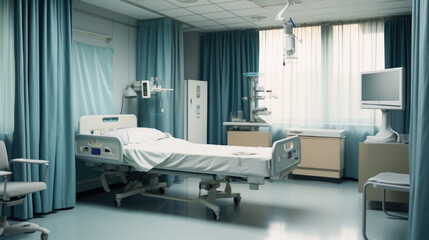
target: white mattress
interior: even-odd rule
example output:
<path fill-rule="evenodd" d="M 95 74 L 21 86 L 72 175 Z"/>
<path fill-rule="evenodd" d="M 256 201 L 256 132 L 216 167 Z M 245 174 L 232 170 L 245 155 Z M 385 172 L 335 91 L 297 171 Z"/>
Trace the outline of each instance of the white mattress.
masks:
<path fill-rule="evenodd" d="M 152 168 L 179 171 L 213 174 L 229 176 L 257 176 L 268 177 L 271 175 L 270 168 L 270 161 L 272 154 L 272 148 L 252 147 L 244 147 L 202 144 L 195 144 L 183 140 L 170 137 L 152 142 L 140 143 L 130 143 L 124 147 L 124 161 L 139 170 L 144 171 L 148 171 Z"/>

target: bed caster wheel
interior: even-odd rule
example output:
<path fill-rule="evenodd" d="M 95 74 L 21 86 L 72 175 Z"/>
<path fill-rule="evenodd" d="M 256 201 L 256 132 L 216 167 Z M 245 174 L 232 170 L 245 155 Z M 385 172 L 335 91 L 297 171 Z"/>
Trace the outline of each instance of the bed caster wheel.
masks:
<path fill-rule="evenodd" d="M 159 193 L 163 195 L 165 194 L 166 190 L 166 188 L 165 187 L 161 187 L 160 189 L 159 187 Z"/>
<path fill-rule="evenodd" d="M 121 200 L 116 200 L 114 201 L 114 205 L 117 209 L 118 208 L 121 206 Z"/>
<path fill-rule="evenodd" d="M 241 197 L 234 197 L 233 202 L 234 200 L 234 204 L 238 206 L 239 204 L 240 206 L 241 201 Z"/>
<path fill-rule="evenodd" d="M 48 234 L 42 233 L 41 236 L 41 238 L 39 239 L 44 240 L 48 240 Z"/>
<path fill-rule="evenodd" d="M 220 212 L 212 211 L 213 219 L 217 221 L 220 219 Z"/>

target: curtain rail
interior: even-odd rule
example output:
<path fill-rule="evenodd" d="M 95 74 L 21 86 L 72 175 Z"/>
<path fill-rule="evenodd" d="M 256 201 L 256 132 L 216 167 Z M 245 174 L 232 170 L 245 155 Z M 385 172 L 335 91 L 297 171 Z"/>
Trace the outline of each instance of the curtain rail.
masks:
<path fill-rule="evenodd" d="M 110 43 L 113 39 L 113 37 L 106 35 L 101 34 L 87 31 L 79 29 L 74 28 L 73 31 L 74 34 L 83 36 L 88 37 L 100 39 L 102 39 L 106 40 L 107 43 Z"/>

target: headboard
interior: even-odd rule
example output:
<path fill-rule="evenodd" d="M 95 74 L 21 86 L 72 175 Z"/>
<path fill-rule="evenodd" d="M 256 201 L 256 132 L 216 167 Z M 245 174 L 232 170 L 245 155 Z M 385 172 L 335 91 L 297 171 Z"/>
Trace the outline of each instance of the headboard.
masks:
<path fill-rule="evenodd" d="M 122 115 L 88 115 L 80 117 L 79 126 L 79 134 L 98 135 L 102 135 L 110 131 L 119 129 L 124 128 L 128 128 L 137 127 L 137 119 L 135 115 L 131 114 L 124 114 Z"/>

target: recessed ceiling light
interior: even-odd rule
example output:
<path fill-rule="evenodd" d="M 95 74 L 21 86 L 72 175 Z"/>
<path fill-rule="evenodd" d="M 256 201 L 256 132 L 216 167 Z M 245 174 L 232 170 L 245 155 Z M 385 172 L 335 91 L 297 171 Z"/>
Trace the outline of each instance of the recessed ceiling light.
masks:
<path fill-rule="evenodd" d="M 266 17 L 266 16 L 257 15 L 255 16 L 251 16 L 250 19 L 255 21 L 259 21 L 267 18 Z"/>
<path fill-rule="evenodd" d="M 197 0 L 176 0 L 177 2 L 184 3 L 193 3 L 199 1 Z"/>

